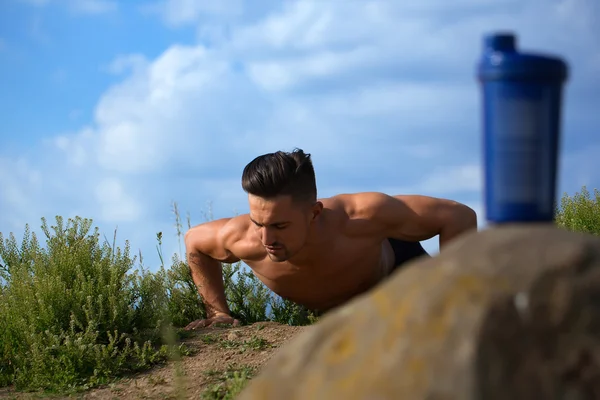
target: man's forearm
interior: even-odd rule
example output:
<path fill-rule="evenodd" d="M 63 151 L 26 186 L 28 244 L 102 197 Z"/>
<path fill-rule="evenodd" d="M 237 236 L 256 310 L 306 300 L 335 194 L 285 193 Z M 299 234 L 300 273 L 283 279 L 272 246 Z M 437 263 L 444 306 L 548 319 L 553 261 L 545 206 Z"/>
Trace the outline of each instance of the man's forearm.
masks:
<path fill-rule="evenodd" d="M 195 250 L 189 250 L 187 255 L 192 277 L 192 278 L 205 305 L 208 319 L 219 314 L 225 314 L 229 315 L 230 311 L 228 307 L 226 299 L 221 266 L 220 262 L 209 257 Z"/>
<path fill-rule="evenodd" d="M 454 212 L 452 217 L 445 225 L 442 229 L 439 235 L 439 246 L 441 251 L 449 242 L 466 232 L 477 229 L 477 215 L 472 209 L 466 206 L 463 206 Z"/>

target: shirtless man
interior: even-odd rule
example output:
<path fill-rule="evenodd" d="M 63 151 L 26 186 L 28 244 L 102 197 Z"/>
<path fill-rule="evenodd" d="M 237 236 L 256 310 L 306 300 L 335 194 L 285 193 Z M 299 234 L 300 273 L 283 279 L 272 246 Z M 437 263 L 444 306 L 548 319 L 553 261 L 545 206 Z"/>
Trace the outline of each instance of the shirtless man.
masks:
<path fill-rule="evenodd" d="M 242 260 L 268 288 L 282 297 L 313 310 L 326 311 L 338 306 L 375 286 L 404 263 L 417 257 L 428 255 L 419 242 L 439 235 L 440 250 L 459 235 L 477 228 L 477 218 L 475 212 L 465 205 L 449 200 L 416 195 L 402 195 L 392 196 L 376 192 L 342 194 L 329 198 L 317 199 L 315 176 L 310 156 L 297 148 L 291 153 L 279 152 L 258 156 L 245 167 L 242 176 L 242 187 L 248 195 L 249 214 L 212 221 L 191 228 L 185 235 L 186 253 L 192 276 L 207 309 L 207 319 L 191 322 L 185 329 L 193 329 L 219 323 L 239 325 L 239 321 L 232 319 L 226 300 L 220 262 L 231 263 Z"/>

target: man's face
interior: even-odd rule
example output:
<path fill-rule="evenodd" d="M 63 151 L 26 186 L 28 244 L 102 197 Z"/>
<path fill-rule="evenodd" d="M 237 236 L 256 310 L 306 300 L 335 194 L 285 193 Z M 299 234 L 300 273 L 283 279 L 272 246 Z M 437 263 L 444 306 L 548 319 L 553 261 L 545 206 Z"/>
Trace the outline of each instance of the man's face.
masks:
<path fill-rule="evenodd" d="M 304 205 L 293 202 L 290 196 L 281 196 L 271 199 L 266 199 L 255 196 L 249 195 L 250 218 L 255 227 L 255 231 L 266 250 L 268 255 L 272 261 L 279 262 L 286 261 L 302 249 L 308 237 L 311 223 L 315 214 L 313 205 L 309 204 Z"/>

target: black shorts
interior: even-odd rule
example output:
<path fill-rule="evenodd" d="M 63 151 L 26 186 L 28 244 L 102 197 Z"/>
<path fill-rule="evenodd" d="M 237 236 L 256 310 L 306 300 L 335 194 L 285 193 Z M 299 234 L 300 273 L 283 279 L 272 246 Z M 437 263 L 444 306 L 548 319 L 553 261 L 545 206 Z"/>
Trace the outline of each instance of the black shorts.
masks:
<path fill-rule="evenodd" d="M 392 238 L 388 238 L 393 250 L 395 259 L 394 261 L 394 265 L 390 273 L 394 271 L 405 263 L 421 256 L 425 256 L 430 257 L 430 256 L 422 246 L 420 242 L 410 242 Z"/>

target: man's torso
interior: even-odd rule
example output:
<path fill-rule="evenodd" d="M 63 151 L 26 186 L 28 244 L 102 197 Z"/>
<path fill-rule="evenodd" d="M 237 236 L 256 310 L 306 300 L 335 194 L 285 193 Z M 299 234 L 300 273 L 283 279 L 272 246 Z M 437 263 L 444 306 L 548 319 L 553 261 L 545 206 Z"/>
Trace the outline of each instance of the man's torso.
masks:
<path fill-rule="evenodd" d="M 293 261 L 275 262 L 270 259 L 260 240 L 252 231 L 248 215 L 242 215 L 235 218 L 236 229 L 244 233 L 231 245 L 229 250 L 251 268 L 254 274 L 272 291 L 283 297 L 312 309 L 326 310 L 341 304 L 374 286 L 390 273 L 394 262 L 394 253 L 388 241 L 375 231 L 361 233 L 360 229 L 347 228 L 351 222 L 342 202 L 337 198 L 319 200 L 324 204 L 325 217 L 321 242 L 314 246 L 308 257 L 301 261 Z"/>

